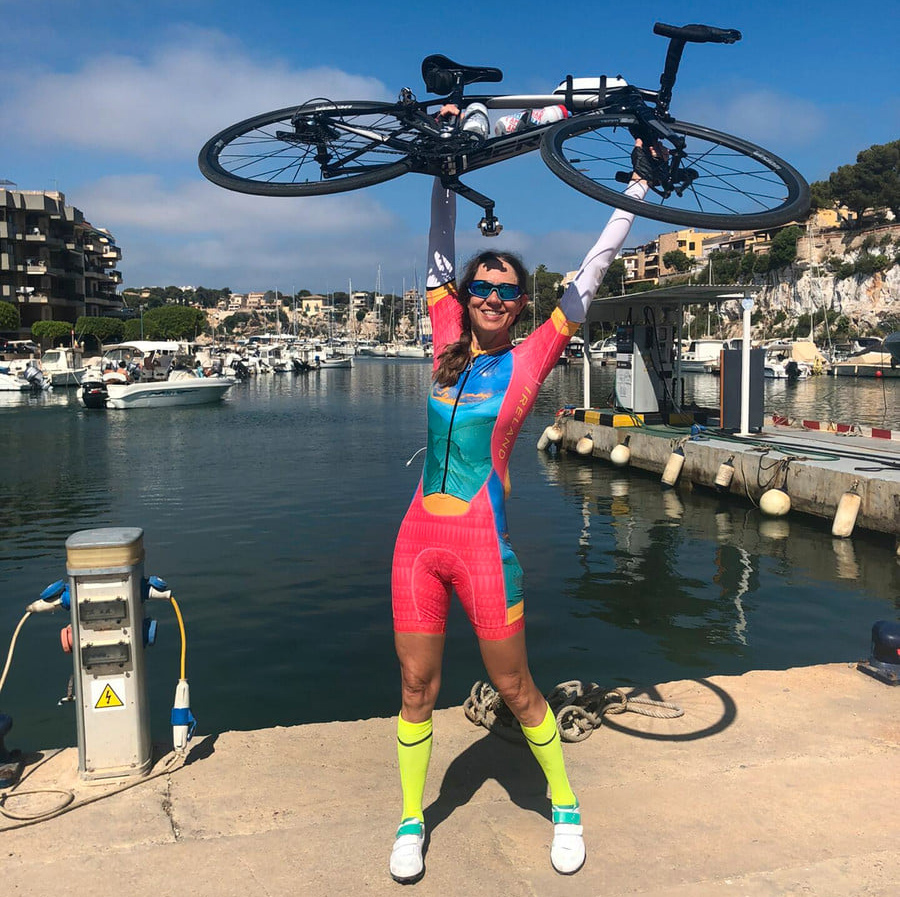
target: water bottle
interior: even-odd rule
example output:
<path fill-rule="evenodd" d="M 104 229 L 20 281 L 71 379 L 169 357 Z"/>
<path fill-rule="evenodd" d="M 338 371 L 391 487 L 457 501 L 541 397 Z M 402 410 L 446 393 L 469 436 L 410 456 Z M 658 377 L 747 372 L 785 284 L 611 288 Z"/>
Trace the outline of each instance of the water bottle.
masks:
<path fill-rule="evenodd" d="M 489 121 L 486 107 L 481 103 L 476 102 L 467 107 L 463 112 L 461 128 L 463 132 L 471 134 L 480 141 L 487 139 L 489 132 Z"/>
<path fill-rule="evenodd" d="M 495 123 L 494 132 L 496 136 L 502 136 L 510 133 L 539 125 L 552 123 L 568 117 L 569 113 L 564 105 L 559 104 L 532 110 L 526 110 L 502 117 Z"/>

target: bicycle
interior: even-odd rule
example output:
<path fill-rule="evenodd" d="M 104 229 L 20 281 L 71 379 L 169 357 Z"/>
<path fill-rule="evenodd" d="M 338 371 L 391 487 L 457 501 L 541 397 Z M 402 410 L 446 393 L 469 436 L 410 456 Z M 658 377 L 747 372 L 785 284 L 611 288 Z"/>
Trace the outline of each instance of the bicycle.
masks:
<path fill-rule="evenodd" d="M 549 95 L 465 95 L 468 84 L 501 82 L 503 75 L 499 68 L 461 65 L 441 55 L 427 56 L 421 66 L 427 92 L 442 96 L 420 102 L 409 88 L 402 88 L 396 103 L 315 99 L 301 105 L 258 115 L 224 129 L 205 144 L 199 155 L 200 171 L 213 183 L 235 191 L 259 195 L 306 196 L 329 194 L 368 187 L 411 172 L 441 177 L 445 186 L 484 209 L 479 228 L 486 237 L 501 232 L 493 200 L 459 181 L 462 175 L 539 148 L 546 166 L 571 187 L 606 204 L 672 224 L 732 230 L 769 228 L 803 217 L 809 208 L 809 184 L 783 159 L 747 141 L 703 126 L 675 120 L 669 111 L 681 56 L 687 43 L 733 43 L 741 39 L 741 32 L 702 25 L 672 26 L 656 22 L 653 32 L 670 40 L 658 91 L 636 87 L 619 77 L 567 78 Z M 465 131 L 457 117 L 437 120 L 434 111 L 449 103 L 461 108 L 478 101 L 490 109 L 528 110 L 564 104 L 567 118 L 482 139 Z M 629 198 L 613 186 L 630 180 L 635 138 L 667 148 L 668 159 L 655 161 L 651 187 L 644 199 Z"/>

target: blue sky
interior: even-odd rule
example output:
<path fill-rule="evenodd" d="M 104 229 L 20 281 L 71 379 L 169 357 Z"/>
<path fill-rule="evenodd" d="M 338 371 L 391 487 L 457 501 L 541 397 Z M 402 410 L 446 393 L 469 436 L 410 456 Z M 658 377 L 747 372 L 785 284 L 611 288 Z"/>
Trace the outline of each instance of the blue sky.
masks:
<path fill-rule="evenodd" d="M 438 51 L 466 63 L 498 66 L 506 74 L 499 90 L 544 93 L 567 75 L 621 74 L 642 87 L 656 87 L 666 41 L 651 34 L 652 22 L 700 22 L 742 30 L 744 41 L 732 46 L 688 46 L 672 108 L 677 117 L 743 136 L 787 158 L 810 180 L 820 179 L 870 145 L 900 138 L 897 50 L 900 28 L 892 3 L 761 1 L 732 6 L 718 2 L 612 4 L 515 2 L 432 4 L 348 2 L 338 3 L 136 0 L 0 0 L 5 51 L 0 58 L 1 177 L 25 189 L 59 189 L 96 225 L 110 228 L 122 248 L 125 286 L 183 284 L 249 289 L 314 290 L 373 288 L 379 265 L 386 292 L 422 278 L 429 190 L 427 179 L 413 175 L 363 191 L 307 200 L 236 195 L 205 182 L 196 166 L 197 151 L 209 136 L 234 121 L 324 95 L 334 99 L 392 99 L 403 85 L 425 97 L 419 69 L 423 56 Z M 490 244 L 519 251 L 531 267 L 539 262 L 559 271 L 575 269 L 609 213 L 605 207 L 569 189 L 534 154 L 476 173 L 469 183 L 493 196 L 506 230 Z M 458 250 L 461 257 L 480 248 L 477 207 L 460 203 Z M 629 242 L 651 238 L 666 226 L 638 220 Z"/>

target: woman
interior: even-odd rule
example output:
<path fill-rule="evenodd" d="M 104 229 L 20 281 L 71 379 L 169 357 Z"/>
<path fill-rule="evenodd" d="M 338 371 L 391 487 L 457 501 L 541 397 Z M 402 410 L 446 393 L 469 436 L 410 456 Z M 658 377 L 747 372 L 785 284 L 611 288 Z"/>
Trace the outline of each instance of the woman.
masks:
<path fill-rule="evenodd" d="M 508 465 L 513 444 L 543 381 L 580 325 L 607 268 L 627 237 L 633 215 L 616 210 L 549 320 L 515 348 L 509 331 L 527 306 L 527 271 L 516 257 L 504 252 L 481 252 L 468 263 L 457 288 L 454 269 L 455 195 L 435 181 L 432 197 L 427 298 L 434 338 L 434 382 L 427 405 L 428 441 L 423 475 L 398 535 L 393 562 L 392 585 L 395 643 L 402 676 L 402 706 L 398 721 L 398 757 L 404 806 L 389 864 L 392 877 L 403 884 L 417 881 L 424 873 L 422 850 L 424 838 L 423 794 L 432 745 L 432 712 L 438 695 L 446 619 L 451 590 L 455 590 L 473 626 L 488 675 L 517 720 L 549 783 L 554 829 L 550 863 L 560 874 L 572 874 L 582 867 L 585 857 L 579 804 L 568 782 L 554 716 L 530 675 L 525 644 L 521 570 L 508 537 L 503 499 L 509 490 Z M 636 174 L 626 193 L 643 196 L 648 186 Z M 443 107 L 441 114 L 458 114 L 456 107 Z"/>

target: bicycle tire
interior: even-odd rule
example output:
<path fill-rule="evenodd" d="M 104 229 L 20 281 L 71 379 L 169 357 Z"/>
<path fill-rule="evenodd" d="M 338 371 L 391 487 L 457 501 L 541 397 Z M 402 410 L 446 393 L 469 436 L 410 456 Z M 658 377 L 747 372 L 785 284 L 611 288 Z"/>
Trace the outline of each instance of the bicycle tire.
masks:
<path fill-rule="evenodd" d="M 405 174 L 413 167 L 407 152 L 357 135 L 336 132 L 336 136 L 313 144 L 311 139 L 286 139 L 291 130 L 297 135 L 293 120 L 299 115 L 316 116 L 323 128 L 329 120 L 345 122 L 401 140 L 406 133 L 411 143 L 414 133 L 396 116 L 397 106 L 389 103 L 356 101 L 335 103 L 326 101 L 313 102 L 257 115 L 224 129 L 208 140 L 199 153 L 198 164 L 201 172 L 208 180 L 226 189 L 247 194 L 274 196 L 311 196 L 338 193 L 372 186 Z M 323 145 L 330 153 L 352 155 L 356 170 L 348 174 L 325 178 L 314 153 Z"/>
<path fill-rule="evenodd" d="M 697 171 L 698 177 L 682 197 L 673 196 L 666 200 L 651 190 L 642 201 L 622 194 L 623 187 L 614 174 L 631 169 L 630 156 L 634 141 L 629 128 L 639 126 L 636 117 L 630 114 L 591 113 L 558 123 L 544 135 L 541 146 L 541 157 L 553 172 L 570 186 L 595 199 L 643 217 L 680 225 L 724 229 L 757 229 L 779 225 L 802 218 L 810 207 L 808 184 L 795 168 L 773 154 L 745 140 L 701 126 L 677 121 L 667 123 L 669 128 L 687 139 L 688 153 L 685 164 Z M 621 130 L 621 136 L 613 138 L 606 130 Z M 690 150 L 699 143 L 698 152 Z"/>

